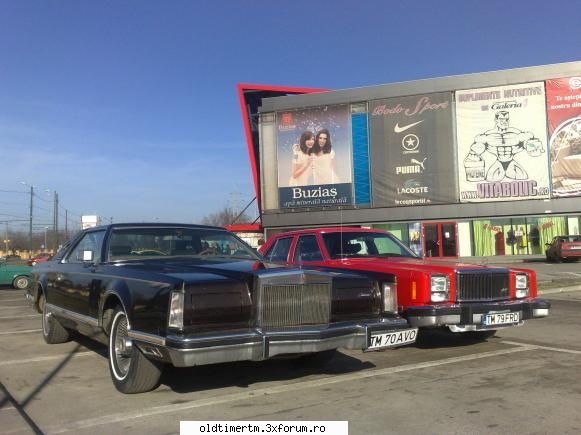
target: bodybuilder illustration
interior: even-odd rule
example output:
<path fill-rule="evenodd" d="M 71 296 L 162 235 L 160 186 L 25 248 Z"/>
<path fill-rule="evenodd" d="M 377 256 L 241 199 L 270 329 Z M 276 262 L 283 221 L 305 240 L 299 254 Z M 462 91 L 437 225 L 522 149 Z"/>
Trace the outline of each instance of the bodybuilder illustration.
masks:
<path fill-rule="evenodd" d="M 476 136 L 470 148 L 470 152 L 464 161 L 467 181 L 500 181 L 506 178 L 517 180 L 524 180 L 529 178 L 525 169 L 514 160 L 515 155 L 525 150 L 531 157 L 539 157 L 545 151 L 541 142 L 532 132 L 526 132 L 509 126 L 509 111 L 498 111 L 495 115 L 495 128 L 494 128 Z M 486 151 L 494 155 L 497 159 L 486 169 L 482 154 Z"/>

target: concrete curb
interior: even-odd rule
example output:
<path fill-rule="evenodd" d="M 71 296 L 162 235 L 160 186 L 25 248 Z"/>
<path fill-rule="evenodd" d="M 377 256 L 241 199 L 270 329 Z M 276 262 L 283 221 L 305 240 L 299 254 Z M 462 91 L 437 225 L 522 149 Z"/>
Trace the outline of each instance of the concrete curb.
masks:
<path fill-rule="evenodd" d="M 552 289 L 538 290 L 538 295 L 554 294 L 568 292 L 581 291 L 581 285 L 574 285 L 576 286 L 559 287 Z"/>

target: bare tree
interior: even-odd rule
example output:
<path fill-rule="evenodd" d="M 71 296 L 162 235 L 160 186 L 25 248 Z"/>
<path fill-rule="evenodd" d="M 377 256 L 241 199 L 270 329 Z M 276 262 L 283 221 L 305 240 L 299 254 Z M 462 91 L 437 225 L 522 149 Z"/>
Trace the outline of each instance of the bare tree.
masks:
<path fill-rule="evenodd" d="M 201 223 L 205 225 L 224 226 L 235 224 L 249 223 L 252 221 L 245 213 L 238 217 L 239 213 L 234 210 L 230 207 L 225 207 L 222 209 L 215 213 L 212 213 L 202 218 Z"/>

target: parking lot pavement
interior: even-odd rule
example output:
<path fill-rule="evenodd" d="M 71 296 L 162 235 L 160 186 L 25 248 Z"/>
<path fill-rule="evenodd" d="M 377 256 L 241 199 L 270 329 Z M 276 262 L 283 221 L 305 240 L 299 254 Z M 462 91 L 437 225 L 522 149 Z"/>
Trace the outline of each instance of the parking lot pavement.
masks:
<path fill-rule="evenodd" d="M 122 395 L 116 391 L 110 380 L 105 347 L 82 337 L 61 345 L 45 345 L 39 330 L 40 316 L 21 317 L 35 313 L 26 305 L 20 291 L 0 289 L 0 307 L 6 307 L 12 318 L 0 320 L 0 420 L 3 434 L 19 433 L 179 433 L 179 420 L 349 420 L 349 434 L 412 433 L 578 433 L 581 429 L 581 415 L 577 412 L 581 391 L 578 363 L 581 356 L 581 292 L 551 295 L 553 310 L 548 318 L 530 321 L 521 327 L 501 330 L 495 337 L 482 343 L 440 331 L 424 333 L 416 345 L 388 351 L 367 353 L 342 351 L 325 367 L 298 368 L 290 361 L 245 362 L 183 369 L 168 368 L 158 389 L 146 394 Z"/>

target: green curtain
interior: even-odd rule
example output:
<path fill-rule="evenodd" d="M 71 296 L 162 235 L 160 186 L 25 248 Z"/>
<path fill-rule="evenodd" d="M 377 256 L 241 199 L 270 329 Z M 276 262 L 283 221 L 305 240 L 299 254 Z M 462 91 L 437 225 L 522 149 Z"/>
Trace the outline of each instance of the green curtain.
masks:
<path fill-rule="evenodd" d="M 474 256 L 491 256 L 495 255 L 495 233 L 492 229 L 491 221 L 487 220 L 483 220 L 479 221 L 473 221 L 474 243 Z"/>
<path fill-rule="evenodd" d="M 542 249 L 545 249 L 545 244 L 550 243 L 553 237 L 560 235 L 566 235 L 566 222 L 564 217 L 550 217 L 546 218 L 538 218 L 538 225 L 540 232 L 540 245 Z"/>

